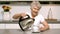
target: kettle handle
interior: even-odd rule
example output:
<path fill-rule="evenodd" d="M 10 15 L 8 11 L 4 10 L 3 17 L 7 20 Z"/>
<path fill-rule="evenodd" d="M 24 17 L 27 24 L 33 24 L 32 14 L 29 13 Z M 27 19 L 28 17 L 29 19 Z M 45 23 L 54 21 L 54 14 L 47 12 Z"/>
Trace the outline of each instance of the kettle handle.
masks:
<path fill-rule="evenodd" d="M 25 19 L 22 19 L 22 15 L 19 19 L 19 23 L 20 22 Z M 26 19 L 30 18 L 30 16 L 29 15 L 25 15 L 29 17 L 25 18 Z"/>

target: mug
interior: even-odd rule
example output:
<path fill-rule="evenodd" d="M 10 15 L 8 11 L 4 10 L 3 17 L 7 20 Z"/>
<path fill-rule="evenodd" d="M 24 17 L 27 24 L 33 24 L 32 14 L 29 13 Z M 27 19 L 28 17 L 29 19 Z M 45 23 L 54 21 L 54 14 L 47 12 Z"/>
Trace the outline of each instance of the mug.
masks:
<path fill-rule="evenodd" d="M 32 28 L 32 32 L 40 32 L 39 28 L 37 27 L 39 26 L 33 26 Z"/>

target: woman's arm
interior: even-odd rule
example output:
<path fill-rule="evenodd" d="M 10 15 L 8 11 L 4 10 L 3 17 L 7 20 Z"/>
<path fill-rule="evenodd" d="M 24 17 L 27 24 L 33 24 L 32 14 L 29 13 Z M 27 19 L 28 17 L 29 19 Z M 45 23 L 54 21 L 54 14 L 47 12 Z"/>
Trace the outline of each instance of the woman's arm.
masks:
<path fill-rule="evenodd" d="M 22 15 L 20 14 L 15 14 L 14 16 L 13 14 L 13 19 L 17 19 Z"/>
<path fill-rule="evenodd" d="M 49 26 L 47 22 L 45 21 L 42 22 L 42 23 L 44 27 L 42 27 L 41 26 L 40 31 L 44 31 L 49 29 Z"/>
<path fill-rule="evenodd" d="M 13 19 L 17 19 L 21 17 L 21 16 L 24 17 L 28 14 L 25 13 L 19 13 L 21 14 L 17 14 L 13 15 Z"/>

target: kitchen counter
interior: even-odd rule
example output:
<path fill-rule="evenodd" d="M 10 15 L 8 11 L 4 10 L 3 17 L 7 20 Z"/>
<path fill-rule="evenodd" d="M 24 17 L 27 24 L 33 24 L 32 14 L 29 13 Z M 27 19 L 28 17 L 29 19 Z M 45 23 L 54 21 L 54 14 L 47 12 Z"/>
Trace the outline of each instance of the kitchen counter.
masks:
<path fill-rule="evenodd" d="M 6 21 L 5 19 L 4 21 L 0 21 L 0 29 L 6 29 L 4 28 L 9 29 L 20 29 L 19 25 L 18 24 L 18 20 Z M 50 27 L 50 29 L 60 29 L 60 21 L 56 22 L 48 22 L 48 23 Z M 42 24 L 41 23 L 41 25 L 42 25 Z"/>
<path fill-rule="evenodd" d="M 19 29 L 0 29 L 0 34 L 60 34 L 60 29 L 51 29 L 43 32 L 37 33 L 33 33 L 30 31 L 26 31 L 24 32 Z"/>

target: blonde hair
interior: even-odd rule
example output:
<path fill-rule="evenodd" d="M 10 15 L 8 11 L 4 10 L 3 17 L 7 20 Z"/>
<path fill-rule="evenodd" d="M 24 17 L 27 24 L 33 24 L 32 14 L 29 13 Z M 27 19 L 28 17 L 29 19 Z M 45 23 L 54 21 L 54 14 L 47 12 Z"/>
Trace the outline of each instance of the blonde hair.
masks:
<path fill-rule="evenodd" d="M 40 8 L 41 8 L 41 3 L 40 5 L 39 1 L 34 1 L 32 2 L 30 7 L 33 8 L 35 7 L 33 6 L 36 6 Z"/>

